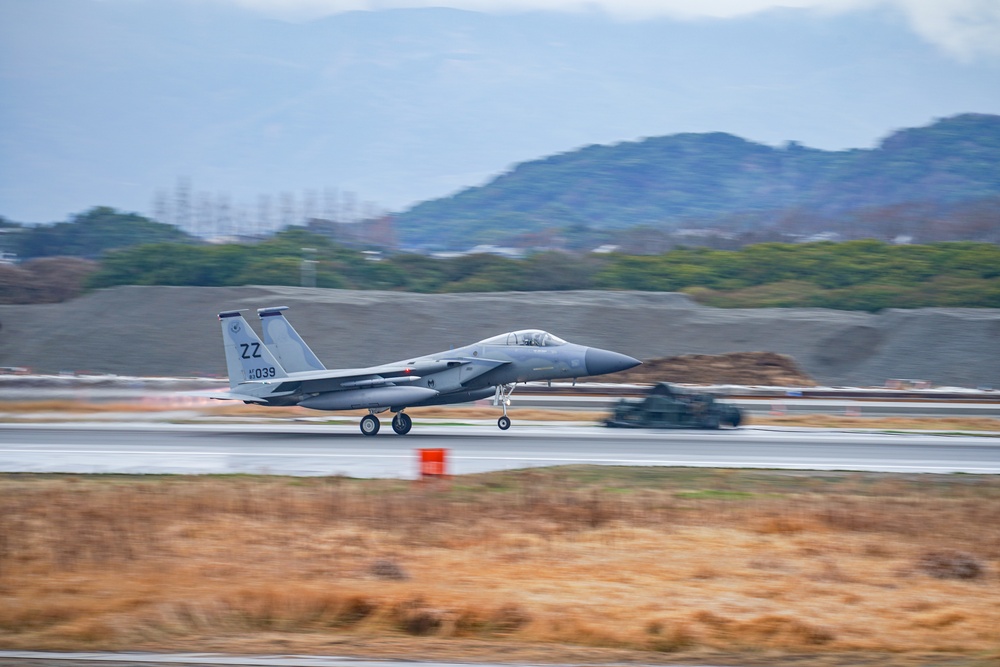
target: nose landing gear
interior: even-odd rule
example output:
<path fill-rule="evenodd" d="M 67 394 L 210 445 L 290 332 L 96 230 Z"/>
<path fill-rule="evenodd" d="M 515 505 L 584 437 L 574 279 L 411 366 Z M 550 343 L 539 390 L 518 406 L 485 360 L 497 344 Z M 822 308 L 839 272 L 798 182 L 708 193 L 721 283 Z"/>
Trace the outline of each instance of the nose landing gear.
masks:
<path fill-rule="evenodd" d="M 516 387 L 516 383 L 512 383 L 508 385 L 498 385 L 496 388 L 493 404 L 502 406 L 503 411 L 503 415 L 499 418 L 497 423 L 500 430 L 505 430 L 509 429 L 511 425 L 511 421 L 507 414 L 507 408 L 510 403 L 510 397 Z"/>

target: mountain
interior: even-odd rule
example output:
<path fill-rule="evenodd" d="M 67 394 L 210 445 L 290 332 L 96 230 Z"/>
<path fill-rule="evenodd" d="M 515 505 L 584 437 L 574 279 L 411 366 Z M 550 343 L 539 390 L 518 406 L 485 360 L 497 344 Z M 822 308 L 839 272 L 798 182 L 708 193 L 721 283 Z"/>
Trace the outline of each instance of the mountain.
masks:
<path fill-rule="evenodd" d="M 21 222 L 52 222 L 99 205 L 150 214 L 157 190 L 173 191 L 181 176 L 190 180 L 193 201 L 225 194 L 232 211 L 256 217 L 261 194 L 272 197 L 271 217 L 258 226 L 276 225 L 275 204 L 286 201 L 300 213 L 327 207 L 325 189 L 337 189 L 331 208 L 357 211 L 368 200 L 394 212 L 483 183 L 517 163 L 586 146 L 676 134 L 723 131 L 774 146 L 791 139 L 828 151 L 871 146 L 888 131 L 967 111 L 1000 113 L 1000 59 L 987 57 L 961 61 L 920 38 L 891 6 L 831 14 L 803 9 L 774 10 L 732 19 L 618 21 L 598 12 L 531 12 L 491 14 L 443 9 L 350 12 L 303 22 L 276 21 L 235 2 L 195 0 L 0 0 L 0 215 Z M 186 217 L 174 211 L 165 222 Z"/>
<path fill-rule="evenodd" d="M 907 205 L 937 211 L 1000 197 L 1000 115 L 964 114 L 937 121 L 930 126 L 894 132 L 876 148 L 835 151 L 812 149 L 793 142 L 777 148 L 722 133 L 680 134 L 603 146 L 593 146 L 521 164 L 482 187 L 469 188 L 452 196 L 420 204 L 396 217 L 396 228 L 405 246 L 459 248 L 487 242 L 498 244 L 518 236 L 556 229 L 618 230 L 642 225 L 668 231 L 686 225 L 717 225 L 735 219 L 779 218 L 797 211 L 836 222 L 875 209 Z"/>

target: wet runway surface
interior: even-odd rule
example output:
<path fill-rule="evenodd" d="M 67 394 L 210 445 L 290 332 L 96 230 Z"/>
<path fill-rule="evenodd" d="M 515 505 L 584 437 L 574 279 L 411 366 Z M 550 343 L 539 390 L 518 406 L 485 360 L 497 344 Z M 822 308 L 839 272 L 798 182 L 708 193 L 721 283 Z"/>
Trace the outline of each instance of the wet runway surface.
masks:
<path fill-rule="evenodd" d="M 361 436 L 356 425 L 274 424 L 179 425 L 165 424 L 0 425 L 0 471 L 143 474 L 231 474 L 235 473 L 413 478 L 417 473 L 417 448 L 448 448 L 450 474 L 569 464 L 721 467 L 943 473 L 1000 474 L 1000 437 L 882 433 L 756 427 L 717 431 L 659 430 L 622 430 L 588 426 L 516 424 L 504 433 L 491 424 L 454 426 L 416 423 L 411 434 L 399 437 L 386 428 L 376 437 Z"/>

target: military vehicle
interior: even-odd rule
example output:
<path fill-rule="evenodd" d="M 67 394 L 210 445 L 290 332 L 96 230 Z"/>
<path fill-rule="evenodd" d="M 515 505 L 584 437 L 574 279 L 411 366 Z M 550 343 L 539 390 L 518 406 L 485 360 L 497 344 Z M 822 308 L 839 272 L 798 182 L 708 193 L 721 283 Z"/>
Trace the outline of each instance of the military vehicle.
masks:
<path fill-rule="evenodd" d="M 642 428 L 692 428 L 717 429 L 724 424 L 736 428 L 742 421 L 742 413 L 737 407 L 716 401 L 716 397 L 709 393 L 700 393 L 677 387 L 665 382 L 661 382 L 652 387 L 644 398 L 636 399 L 621 399 L 615 408 L 613 415 L 604 424 L 609 427 Z"/>

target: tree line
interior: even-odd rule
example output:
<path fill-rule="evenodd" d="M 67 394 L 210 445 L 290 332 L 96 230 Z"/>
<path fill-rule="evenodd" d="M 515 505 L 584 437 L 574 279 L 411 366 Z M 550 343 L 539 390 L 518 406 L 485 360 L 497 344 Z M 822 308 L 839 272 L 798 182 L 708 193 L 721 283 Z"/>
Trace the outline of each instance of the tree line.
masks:
<path fill-rule="evenodd" d="M 33 258 L 18 264 L 0 264 L 0 303 L 38 303 L 64 301 L 90 289 L 127 285 L 232 286 L 253 284 L 298 286 L 303 280 L 303 261 L 308 260 L 308 282 L 322 288 L 377 289 L 430 293 L 599 289 L 685 292 L 703 304 L 721 307 L 819 307 L 867 311 L 935 306 L 1000 307 L 1000 246 L 991 243 L 945 242 L 916 245 L 896 245 L 874 240 L 804 243 L 759 243 L 736 249 L 682 247 L 651 255 L 538 252 L 519 260 L 479 253 L 446 259 L 400 252 L 372 262 L 373 256 L 301 228 L 288 228 L 267 239 L 241 243 L 206 244 L 168 225 L 105 208 L 95 208 L 64 224 L 24 229 L 0 219 L 0 228 L 15 231 L 2 237 Z"/>
<path fill-rule="evenodd" d="M 174 243 L 146 245 L 109 252 L 86 281 L 89 288 L 122 285 L 175 285 L 230 286 L 253 284 L 300 285 L 304 258 L 314 262 L 315 285 L 319 287 L 353 289 L 379 289 L 428 293 L 599 289 L 685 292 L 704 304 L 725 307 L 818 307 L 872 311 L 893 307 L 909 308 L 937 306 L 1000 307 L 1000 245 L 965 242 L 950 242 L 922 245 L 894 245 L 876 241 L 824 242 L 805 244 L 766 243 L 731 251 L 686 247 L 651 256 L 538 253 L 520 260 L 481 254 L 444 259 L 414 254 L 398 254 L 376 261 L 359 251 L 348 249 L 301 230 L 287 230 L 267 241 L 251 245 L 194 246 Z M 303 248 L 313 249 L 305 258 Z"/>

